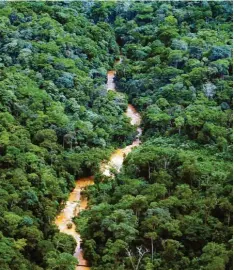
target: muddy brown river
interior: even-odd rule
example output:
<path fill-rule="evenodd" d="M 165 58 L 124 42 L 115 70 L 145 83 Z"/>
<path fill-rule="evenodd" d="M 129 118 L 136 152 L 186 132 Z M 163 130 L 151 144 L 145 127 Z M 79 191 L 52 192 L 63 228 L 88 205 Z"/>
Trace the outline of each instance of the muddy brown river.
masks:
<path fill-rule="evenodd" d="M 60 232 L 65 233 L 72 236 L 76 241 L 77 245 L 75 250 L 74 255 L 78 260 L 79 264 L 76 266 L 76 270 L 86 270 L 90 269 L 88 262 L 84 259 L 83 252 L 81 246 L 82 240 L 79 233 L 77 233 L 75 225 L 72 221 L 73 217 L 79 215 L 79 213 L 87 207 L 87 198 L 81 195 L 82 190 L 86 187 L 95 183 L 92 176 L 89 177 L 83 178 L 77 180 L 74 190 L 71 192 L 64 208 L 59 214 L 56 218 L 55 223 L 59 227 Z M 140 138 L 142 131 L 140 127 L 141 119 L 140 115 L 132 105 L 128 103 L 126 114 L 130 119 L 132 125 L 136 125 L 138 133 L 135 139 L 131 145 L 129 145 L 122 149 L 118 149 L 112 154 L 108 163 L 101 165 L 101 170 L 104 175 L 108 176 L 112 176 L 111 169 L 113 168 L 120 172 L 124 159 L 127 154 L 131 152 L 132 148 L 138 146 L 140 143 Z M 114 79 L 116 71 L 112 70 L 107 73 L 107 91 L 116 91 Z M 116 63 L 116 64 L 120 63 L 121 59 Z M 68 228 L 68 223 L 71 228 Z"/>

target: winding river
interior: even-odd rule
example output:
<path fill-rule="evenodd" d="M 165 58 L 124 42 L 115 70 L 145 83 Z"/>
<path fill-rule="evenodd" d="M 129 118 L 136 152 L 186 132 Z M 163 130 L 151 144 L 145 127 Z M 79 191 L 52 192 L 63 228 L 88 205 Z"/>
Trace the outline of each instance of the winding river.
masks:
<path fill-rule="evenodd" d="M 55 223 L 61 232 L 73 236 L 77 244 L 74 255 L 78 259 L 79 263 L 75 270 L 86 270 L 90 269 L 88 262 L 84 259 L 83 252 L 81 246 L 82 241 L 79 233 L 76 232 L 75 224 L 72 221 L 73 217 L 78 215 L 80 211 L 84 210 L 87 206 L 87 198 L 81 195 L 82 190 L 86 187 L 95 183 L 92 176 L 83 178 L 77 180 L 75 186 L 74 190 L 71 192 L 64 209 L 62 210 L 56 218 Z M 138 133 L 135 139 L 131 145 L 129 145 L 122 149 L 118 149 L 112 154 L 108 163 L 101 166 L 101 170 L 104 175 L 108 176 L 112 176 L 111 171 L 112 167 L 118 171 L 120 171 L 125 157 L 132 149 L 140 144 L 140 138 L 142 131 L 140 127 L 141 119 L 140 115 L 132 105 L 128 103 L 126 114 L 130 119 L 132 125 L 138 126 L 137 131 Z M 116 91 L 114 79 L 116 71 L 112 70 L 107 73 L 107 91 Z M 116 63 L 116 64 L 120 63 L 121 59 Z"/>

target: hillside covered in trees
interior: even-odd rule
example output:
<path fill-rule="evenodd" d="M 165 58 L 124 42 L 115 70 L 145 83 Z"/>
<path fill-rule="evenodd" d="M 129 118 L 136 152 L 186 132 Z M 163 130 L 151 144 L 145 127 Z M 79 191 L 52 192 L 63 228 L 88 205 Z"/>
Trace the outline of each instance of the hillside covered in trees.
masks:
<path fill-rule="evenodd" d="M 81 235 L 86 258 L 94 270 L 126 269 L 145 270 L 232 270 L 232 80 L 232 3 L 227 1 L 158 2 L 154 1 L 109 1 L 37 2 L 0 2 L 0 9 L 0 270 L 73 270 L 78 261 L 72 256 L 76 244 L 73 238 L 59 232 L 54 224 L 54 220 L 74 186 L 74 179 L 95 174 L 95 185 L 89 187 L 85 192 L 89 199 L 89 208 L 74 220 Z M 126 157 L 123 168 L 114 178 L 102 176 L 99 171 L 100 163 L 108 158 L 113 150 L 131 143 L 137 132 L 125 114 L 129 100 L 142 115 L 142 144 Z M 115 82 L 119 93 L 106 90 L 106 75 L 121 55 L 122 61 L 117 67 Z"/>

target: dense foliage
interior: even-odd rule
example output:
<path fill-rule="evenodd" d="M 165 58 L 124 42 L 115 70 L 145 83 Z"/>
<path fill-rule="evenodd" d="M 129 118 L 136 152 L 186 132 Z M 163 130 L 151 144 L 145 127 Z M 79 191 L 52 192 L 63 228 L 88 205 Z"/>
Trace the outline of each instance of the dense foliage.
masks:
<path fill-rule="evenodd" d="M 95 184 L 84 191 L 89 198 L 89 208 L 74 220 L 83 238 L 85 255 L 94 269 L 105 270 L 113 269 L 178 270 L 223 270 L 232 268 L 231 254 L 232 222 L 232 166 L 231 162 L 232 108 L 232 4 L 227 1 L 219 2 L 205 1 L 195 2 L 119 1 L 43 2 L 0 2 L 0 192 L 0 269 L 7 270 L 73 270 L 77 260 L 72 256 L 76 242 L 69 236 L 59 233 L 53 222 L 73 186 L 75 178 L 96 173 Z M 113 149 L 130 143 L 136 134 L 124 112 L 127 106 L 127 98 L 138 108 L 143 118 L 142 126 L 143 130 L 142 145 L 127 156 L 122 171 L 113 179 L 103 178 L 98 171 L 100 162 L 108 158 Z M 107 70 L 113 69 L 114 61 L 121 55 L 124 61 L 117 67 L 116 85 L 122 93 L 108 92 L 105 85 Z"/>
<path fill-rule="evenodd" d="M 105 22 L 94 24 L 85 15 L 79 2 L 70 4 L 58 3 L 29 2 L 1 3 L 0 9 L 0 154 L 0 270 L 15 269 L 73 269 L 77 261 L 72 256 L 75 245 L 73 238 L 59 233 L 53 224 L 60 203 L 65 201 L 74 184 L 75 177 L 93 174 L 99 167 L 99 162 L 108 157 L 111 149 L 133 138 L 135 132 L 124 113 L 127 106 L 126 96 L 106 91 L 106 71 L 113 65 L 115 56 L 119 56 L 119 51 L 112 28 Z"/>
<path fill-rule="evenodd" d="M 175 270 L 186 269 L 219 270 L 232 269 L 232 155 L 232 51 L 232 7 L 230 2 L 198 2 L 140 2 L 120 4 L 95 3 L 88 15 L 98 21 L 107 21 L 115 27 L 116 39 L 120 46 L 124 60 L 117 70 L 117 89 L 128 94 L 132 103 L 141 111 L 143 118 L 143 143 L 126 158 L 121 174 L 115 176 L 115 180 L 105 179 L 100 183 L 100 177 L 96 177 L 96 185 L 86 190 L 90 201 L 90 209 L 83 212 L 76 222 L 84 240 L 85 255 L 93 265 L 92 269 L 142 269 Z"/>

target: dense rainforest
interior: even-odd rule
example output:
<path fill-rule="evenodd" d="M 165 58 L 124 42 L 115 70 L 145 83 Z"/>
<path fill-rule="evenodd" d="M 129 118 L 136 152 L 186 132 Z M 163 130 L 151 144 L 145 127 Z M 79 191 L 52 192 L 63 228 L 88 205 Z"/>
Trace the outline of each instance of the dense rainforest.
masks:
<path fill-rule="evenodd" d="M 77 263 L 72 256 L 75 244 L 72 237 L 59 233 L 53 222 L 61 204 L 65 201 L 74 184 L 75 179 L 84 175 L 92 175 L 99 167 L 100 161 L 107 158 L 113 149 L 132 139 L 136 133 L 124 113 L 127 107 L 127 95 L 106 91 L 106 73 L 112 66 L 119 51 L 114 32 L 110 25 L 104 22 L 94 23 L 85 15 L 80 2 L 75 2 L 70 5 L 64 3 L 22 2 L 8 3 L 0 2 L 0 13 L 0 169 L 0 232 L 0 270 L 15 269 L 74 269 L 68 267 Z"/>
<path fill-rule="evenodd" d="M 85 255 L 93 270 L 155 270 L 228 270 L 232 268 L 232 3 L 227 1 L 119 1 L 87 1 L 37 2 L 0 2 L 0 9 L 0 270 L 73 270 L 78 261 L 72 256 L 76 244 L 72 237 L 59 232 L 54 220 L 74 186 L 74 180 L 82 176 L 95 175 L 95 185 L 88 187 L 84 193 L 89 199 L 89 207 L 74 219 L 82 238 Z M 99 172 L 100 162 L 108 159 L 113 149 L 124 146 L 132 141 L 137 133 L 125 113 L 129 100 L 142 115 L 142 144 L 129 154 L 120 173 L 113 171 L 115 177 L 105 177 Z M 106 74 L 121 56 L 122 61 L 117 67 L 115 82 L 119 93 L 106 90 Z"/>

